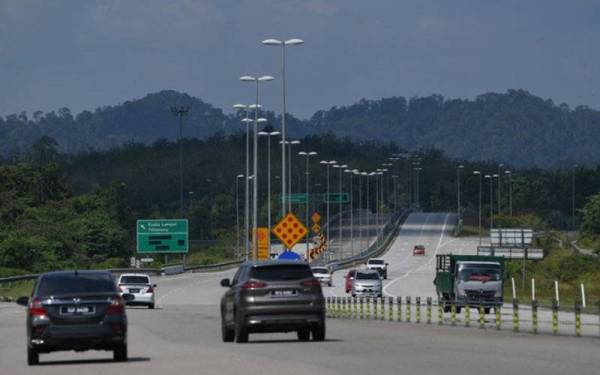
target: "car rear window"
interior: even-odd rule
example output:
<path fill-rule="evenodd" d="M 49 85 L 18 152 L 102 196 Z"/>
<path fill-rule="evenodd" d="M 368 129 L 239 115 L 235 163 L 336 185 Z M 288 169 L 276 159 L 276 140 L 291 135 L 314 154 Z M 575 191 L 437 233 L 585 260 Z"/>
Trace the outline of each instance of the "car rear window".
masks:
<path fill-rule="evenodd" d="M 108 274 L 97 274 L 93 275 L 87 274 L 73 274 L 63 275 L 54 275 L 47 277 L 42 277 L 39 283 L 37 294 L 39 296 L 55 296 L 71 294 L 86 293 L 111 293 L 116 292 L 116 288 L 113 277 Z"/>
<path fill-rule="evenodd" d="M 356 275 L 356 279 L 359 280 L 376 280 L 380 279 L 380 276 L 378 274 L 374 273 L 357 273 Z"/>
<path fill-rule="evenodd" d="M 382 260 L 369 260 L 368 263 L 370 264 L 374 264 L 379 265 L 384 264 L 384 261 Z"/>
<path fill-rule="evenodd" d="M 149 284 L 149 280 L 148 277 L 142 276 L 122 276 L 120 280 L 121 285 L 122 284 Z"/>
<path fill-rule="evenodd" d="M 301 265 L 277 265 L 273 266 L 255 267 L 250 270 L 250 278 L 268 281 L 280 281 L 297 280 L 309 278 L 313 276 L 311 269 L 307 266 Z"/>
<path fill-rule="evenodd" d="M 312 268 L 313 273 L 328 273 L 328 269 L 326 268 Z"/>

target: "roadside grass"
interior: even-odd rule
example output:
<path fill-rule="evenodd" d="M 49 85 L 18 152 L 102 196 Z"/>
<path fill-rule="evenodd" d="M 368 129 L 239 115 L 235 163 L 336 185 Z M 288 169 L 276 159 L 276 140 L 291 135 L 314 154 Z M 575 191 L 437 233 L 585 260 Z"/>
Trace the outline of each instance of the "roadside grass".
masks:
<path fill-rule="evenodd" d="M 593 250 L 595 253 L 600 254 L 600 236 L 591 236 L 589 235 L 585 236 L 586 235 L 583 236 L 577 240 L 577 246 L 581 247 L 581 248 Z"/>
<path fill-rule="evenodd" d="M 471 237 L 478 236 L 479 234 L 479 226 L 463 225 L 460 232 L 457 237 Z M 489 236 L 489 231 L 483 228 L 482 228 L 481 232 L 481 236 L 485 238 Z"/>
<path fill-rule="evenodd" d="M 33 288 L 34 282 L 33 280 L 24 280 L 26 281 L 21 281 L 9 283 L 0 284 L 0 297 L 9 298 L 13 300 L 21 296 L 30 296 Z"/>
<path fill-rule="evenodd" d="M 584 284 L 587 307 L 584 312 L 598 314 L 600 306 L 600 258 L 574 254 L 573 249 L 555 247 L 548 250 L 548 255 L 542 261 L 525 261 L 525 278 L 523 283 L 522 270 L 523 264 L 521 260 L 508 261 L 506 265 L 505 301 L 509 302 L 513 299 L 511 277 L 515 279 L 516 296 L 520 304 L 531 304 L 532 288 L 531 279 L 535 279 L 535 295 L 540 307 L 551 307 L 555 296 L 555 281 L 558 281 L 560 309 L 572 311 L 576 303 L 580 304 L 582 300 L 580 284 Z"/>

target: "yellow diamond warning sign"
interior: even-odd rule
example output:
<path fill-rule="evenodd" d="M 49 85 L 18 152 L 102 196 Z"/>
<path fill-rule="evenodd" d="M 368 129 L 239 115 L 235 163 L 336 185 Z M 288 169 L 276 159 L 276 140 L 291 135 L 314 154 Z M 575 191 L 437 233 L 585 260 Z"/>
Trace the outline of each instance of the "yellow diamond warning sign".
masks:
<path fill-rule="evenodd" d="M 319 232 L 320 234 L 321 228 L 318 224 L 313 224 L 313 226 L 311 228 L 313 231 L 314 232 L 318 234 Z"/>
<path fill-rule="evenodd" d="M 273 234 L 283 243 L 286 248 L 290 249 L 308 233 L 307 229 L 302 222 L 291 213 L 288 213 L 272 230 Z"/>
<path fill-rule="evenodd" d="M 312 219 L 313 223 L 318 224 L 320 221 L 321 217 L 319 213 L 318 212 L 314 212 L 311 217 L 311 221 Z"/>

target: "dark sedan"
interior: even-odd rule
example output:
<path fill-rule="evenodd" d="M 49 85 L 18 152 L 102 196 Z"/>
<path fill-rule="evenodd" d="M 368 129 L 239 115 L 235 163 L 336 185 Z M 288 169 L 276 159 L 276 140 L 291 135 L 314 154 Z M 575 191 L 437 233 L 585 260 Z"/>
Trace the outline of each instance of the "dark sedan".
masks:
<path fill-rule="evenodd" d="M 16 303 L 27 307 L 27 359 L 29 365 L 39 364 L 39 354 L 67 350 L 83 351 L 90 350 L 104 350 L 113 351 L 114 361 L 127 361 L 127 319 L 125 311 L 125 302 L 134 298 L 130 293 L 120 296 L 112 274 L 107 271 L 61 271 L 42 274 L 36 281 L 31 297 L 20 297 Z"/>

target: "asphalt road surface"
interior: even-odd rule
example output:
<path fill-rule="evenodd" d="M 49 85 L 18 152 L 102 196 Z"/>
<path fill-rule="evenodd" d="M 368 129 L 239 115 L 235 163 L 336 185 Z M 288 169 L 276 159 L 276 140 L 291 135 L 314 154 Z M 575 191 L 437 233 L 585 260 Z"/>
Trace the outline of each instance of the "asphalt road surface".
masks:
<path fill-rule="evenodd" d="M 336 319 L 327 319 L 327 342 L 297 342 L 295 333 L 251 335 L 249 344 L 221 343 L 218 301 L 224 289 L 219 286 L 219 279 L 233 275 L 232 271 L 157 278 L 157 309 L 129 308 L 129 363 L 112 362 L 112 352 L 63 352 L 41 355 L 41 366 L 31 367 L 26 366 L 24 309 L 14 304 L 0 303 L 0 374 L 120 374 L 165 374 L 169 373 L 218 374 L 341 374 L 505 374 L 510 373 L 545 374 L 598 374 L 600 338 L 521 334 L 497 330 L 394 322 Z M 420 272 L 428 269 L 428 257 L 413 260 L 402 253 L 412 242 L 403 243 L 402 234 L 386 257 L 392 261 L 387 293 L 405 293 L 414 279 L 416 290 L 427 292 L 425 281 L 419 285 Z M 438 234 L 428 226 L 442 227 L 452 219 L 445 214 L 410 217 L 402 232 L 413 231 L 431 251 L 440 243 L 439 251 L 453 243 L 459 248 L 461 241 Z M 415 262 L 412 266 L 398 264 L 403 258 L 405 262 Z M 334 292 L 335 288 L 325 288 L 326 293 Z"/>

